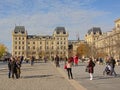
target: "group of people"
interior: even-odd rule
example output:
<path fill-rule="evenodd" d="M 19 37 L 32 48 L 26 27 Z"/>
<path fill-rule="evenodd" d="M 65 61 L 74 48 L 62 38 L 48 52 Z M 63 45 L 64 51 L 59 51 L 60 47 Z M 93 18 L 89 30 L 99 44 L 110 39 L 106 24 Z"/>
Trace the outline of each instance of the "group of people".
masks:
<path fill-rule="evenodd" d="M 8 63 L 8 70 L 9 70 L 8 74 L 8 78 L 11 78 L 12 76 L 13 80 L 16 76 L 16 79 L 20 78 L 21 71 L 20 67 L 21 69 L 21 65 L 23 60 L 23 56 L 19 57 L 13 57 L 9 58 Z"/>
<path fill-rule="evenodd" d="M 21 65 L 23 60 L 23 56 L 19 57 L 11 57 L 8 61 L 8 67 L 9 71 L 8 76 L 9 78 L 13 77 L 12 78 L 16 77 L 16 79 L 20 78 L 21 70 Z M 68 78 L 70 79 L 73 79 L 72 68 L 73 65 L 76 65 L 74 66 L 78 65 L 79 59 L 78 61 L 78 56 L 74 56 L 76 57 L 71 57 L 67 58 L 66 56 L 65 61 L 64 70 L 65 68 L 68 74 Z M 105 70 L 103 71 L 103 75 L 112 75 L 116 76 L 117 75 L 114 69 L 115 67 L 115 59 L 112 57 L 111 57 L 107 59 L 106 64 Z M 88 72 L 90 77 L 90 80 L 93 80 L 93 76 L 95 64 L 95 60 L 94 62 L 92 58 L 89 58 L 88 63 L 86 68 L 86 72 Z M 56 57 L 54 59 L 56 66 L 56 67 L 60 67 L 60 63 L 59 65 L 60 59 L 58 55 L 56 55 Z M 34 63 L 35 58 L 33 57 L 31 57 L 31 67 Z M 45 61 L 46 63 L 46 59 L 45 57 Z"/>
<path fill-rule="evenodd" d="M 117 76 L 117 75 L 114 69 L 115 67 L 116 62 L 114 58 L 112 57 L 111 57 L 107 59 L 106 64 L 105 70 L 103 71 L 103 75 L 106 75 L 104 74 L 108 75 L 112 75 Z"/>
<path fill-rule="evenodd" d="M 116 65 L 115 60 L 113 57 L 110 57 L 106 62 L 106 66 L 104 71 L 103 72 L 104 75 L 106 72 L 106 75 L 117 76 L 117 75 L 114 69 L 115 67 L 115 63 Z M 68 60 L 67 58 L 64 66 L 64 69 L 66 69 L 68 74 L 68 78 L 71 79 L 69 78 L 73 79 L 72 68 L 73 63 L 74 59 L 73 57 L 69 57 Z M 86 67 L 86 71 L 89 73 L 90 79 L 91 80 L 93 80 L 93 76 L 95 64 L 95 61 L 91 58 L 89 58 L 88 63 Z M 109 70 L 109 74 L 108 71 L 107 70 Z"/>

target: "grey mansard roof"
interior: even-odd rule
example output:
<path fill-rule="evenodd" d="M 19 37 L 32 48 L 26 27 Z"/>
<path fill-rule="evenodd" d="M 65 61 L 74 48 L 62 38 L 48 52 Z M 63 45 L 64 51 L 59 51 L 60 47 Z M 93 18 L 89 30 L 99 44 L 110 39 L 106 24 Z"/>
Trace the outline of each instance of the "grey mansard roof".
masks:
<path fill-rule="evenodd" d="M 25 27 L 23 26 L 15 26 L 14 33 L 20 33 L 18 32 L 25 33 Z"/>
<path fill-rule="evenodd" d="M 66 33 L 65 27 L 56 27 L 55 30 L 58 35 L 61 31 L 63 34 L 67 34 Z"/>
<path fill-rule="evenodd" d="M 89 31 L 88 29 L 88 34 L 92 34 L 90 33 L 96 34 L 97 33 L 102 34 L 102 32 L 100 28 L 98 27 L 95 27 L 91 28 Z"/>

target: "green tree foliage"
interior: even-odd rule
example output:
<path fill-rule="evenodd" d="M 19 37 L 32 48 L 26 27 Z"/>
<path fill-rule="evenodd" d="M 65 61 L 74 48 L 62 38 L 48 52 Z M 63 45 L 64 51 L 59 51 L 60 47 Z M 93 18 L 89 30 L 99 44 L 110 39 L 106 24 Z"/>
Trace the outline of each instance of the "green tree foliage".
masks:
<path fill-rule="evenodd" d="M 0 43 L 0 59 L 2 57 L 6 50 L 6 49 L 5 45 Z"/>

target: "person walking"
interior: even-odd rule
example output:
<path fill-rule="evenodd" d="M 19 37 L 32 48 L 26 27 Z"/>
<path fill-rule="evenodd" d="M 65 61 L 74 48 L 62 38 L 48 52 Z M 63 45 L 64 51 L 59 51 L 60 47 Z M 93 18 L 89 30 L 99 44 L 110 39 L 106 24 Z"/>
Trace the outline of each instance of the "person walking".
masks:
<path fill-rule="evenodd" d="M 79 62 L 77 54 L 74 58 L 74 62 L 76 67 L 78 64 L 78 60 Z"/>
<path fill-rule="evenodd" d="M 93 76 L 95 63 L 93 62 L 92 58 L 90 58 L 87 66 L 90 77 L 90 80 L 93 80 Z"/>
<path fill-rule="evenodd" d="M 69 78 L 73 79 L 72 68 L 72 63 L 71 58 L 73 57 L 70 57 L 67 62 L 66 64 L 67 68 L 68 78 L 71 79 Z"/>
<path fill-rule="evenodd" d="M 114 69 L 115 67 L 116 62 L 114 58 L 112 56 L 110 59 L 111 71 L 111 75 L 115 74 L 114 75 L 116 78 L 117 75 Z"/>
<path fill-rule="evenodd" d="M 60 56 L 56 55 L 55 60 L 56 67 L 60 67 L 59 62 L 59 57 Z"/>

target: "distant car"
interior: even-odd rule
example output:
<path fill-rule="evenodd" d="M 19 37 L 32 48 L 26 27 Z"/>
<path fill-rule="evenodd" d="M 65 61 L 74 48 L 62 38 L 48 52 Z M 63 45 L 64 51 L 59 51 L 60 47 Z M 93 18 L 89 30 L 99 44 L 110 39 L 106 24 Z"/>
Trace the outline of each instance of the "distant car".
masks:
<path fill-rule="evenodd" d="M 116 65 L 120 65 L 120 60 L 116 60 Z"/>

